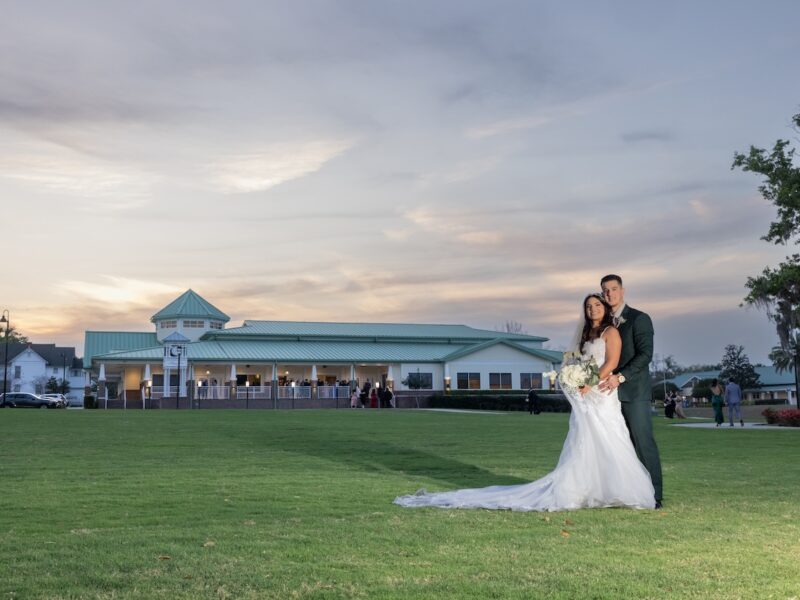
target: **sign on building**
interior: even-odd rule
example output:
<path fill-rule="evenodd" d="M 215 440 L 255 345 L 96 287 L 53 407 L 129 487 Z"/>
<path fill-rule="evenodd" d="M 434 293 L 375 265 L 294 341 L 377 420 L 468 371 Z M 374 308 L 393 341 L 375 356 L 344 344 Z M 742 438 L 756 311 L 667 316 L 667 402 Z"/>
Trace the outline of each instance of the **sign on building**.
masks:
<path fill-rule="evenodd" d="M 187 346 L 183 344 L 168 344 L 164 346 L 163 368 L 165 369 L 174 370 L 186 365 L 187 355 Z"/>

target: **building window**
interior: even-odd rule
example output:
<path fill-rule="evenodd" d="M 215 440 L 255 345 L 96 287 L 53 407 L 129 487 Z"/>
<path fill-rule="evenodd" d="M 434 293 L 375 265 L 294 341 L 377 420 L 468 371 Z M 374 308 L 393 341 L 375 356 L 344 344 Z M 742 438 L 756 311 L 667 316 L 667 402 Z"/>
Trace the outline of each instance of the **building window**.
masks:
<path fill-rule="evenodd" d="M 177 328 L 177 321 L 175 320 L 164 320 L 159 323 L 159 327 L 163 329 L 170 328 L 175 329 L 173 328 Z"/>
<path fill-rule="evenodd" d="M 14 378 L 17 379 L 21 378 L 21 366 L 18 365 L 14 367 Z M 14 390 L 17 391 L 19 390 Z"/>
<path fill-rule="evenodd" d="M 70 376 L 75 377 L 79 376 L 80 375 L 80 371 L 78 370 L 71 370 L 70 372 Z"/>
<path fill-rule="evenodd" d="M 428 390 L 433 389 L 433 373 L 413 372 L 415 373 L 409 373 L 406 380 L 407 387 L 411 389 L 424 389 Z"/>
<path fill-rule="evenodd" d="M 512 389 L 512 380 L 511 373 L 489 373 L 489 389 Z"/>
<path fill-rule="evenodd" d="M 202 320 L 184 320 L 183 323 L 184 328 L 204 328 L 206 323 Z"/>
<path fill-rule="evenodd" d="M 480 373 L 458 372 L 457 375 L 457 389 L 481 389 L 480 377 Z"/>
<path fill-rule="evenodd" d="M 542 373 L 520 373 L 520 389 L 526 390 L 531 388 L 538 389 L 543 389 Z"/>
<path fill-rule="evenodd" d="M 210 324 L 210 328 L 213 329 L 217 329 L 222 330 L 223 326 L 222 322 L 216 321 L 211 321 Z"/>

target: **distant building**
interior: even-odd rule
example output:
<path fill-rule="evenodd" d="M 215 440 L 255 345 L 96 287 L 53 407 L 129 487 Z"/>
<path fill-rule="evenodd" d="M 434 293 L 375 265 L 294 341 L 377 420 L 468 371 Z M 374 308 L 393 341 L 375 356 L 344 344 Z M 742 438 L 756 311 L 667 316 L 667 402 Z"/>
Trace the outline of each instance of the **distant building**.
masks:
<path fill-rule="evenodd" d="M 743 390 L 746 401 L 763 400 L 773 400 L 777 403 L 795 404 L 795 380 L 793 371 L 778 373 L 774 367 L 764 367 L 756 366 L 755 370 L 759 375 L 760 387 Z M 693 389 L 701 380 L 719 378 L 719 371 L 701 371 L 681 374 L 671 379 L 667 379 L 665 383 L 672 383 L 680 389 L 679 393 L 686 397 L 691 397 Z"/>
<path fill-rule="evenodd" d="M 52 344 L 20 344 L 14 343 L 8 345 L 8 381 L 6 386 L 7 392 L 25 392 L 37 394 L 45 393 L 45 386 L 50 378 L 54 377 L 60 385 L 65 378 L 71 390 L 65 395 L 71 400 L 83 399 L 84 392 L 83 360 L 75 357 L 75 347 L 63 347 Z M 2 375 L 5 369 L 5 345 L 0 343 L 0 394 L 3 389 Z"/>
<path fill-rule="evenodd" d="M 165 407 L 184 406 L 241 406 L 242 400 L 254 402 L 253 406 L 332 406 L 349 397 L 351 385 L 391 386 L 400 396 L 415 389 L 431 392 L 446 389 L 519 389 L 550 387 L 542 374 L 555 369 L 563 354 L 543 349 L 544 337 L 476 329 L 462 325 L 302 322 L 245 320 L 242 326 L 226 329 L 229 317 L 190 289 L 151 317 L 155 332 L 85 332 L 84 369 L 100 386 L 100 397 L 116 397 L 131 406 L 142 406 L 142 397 Z"/>

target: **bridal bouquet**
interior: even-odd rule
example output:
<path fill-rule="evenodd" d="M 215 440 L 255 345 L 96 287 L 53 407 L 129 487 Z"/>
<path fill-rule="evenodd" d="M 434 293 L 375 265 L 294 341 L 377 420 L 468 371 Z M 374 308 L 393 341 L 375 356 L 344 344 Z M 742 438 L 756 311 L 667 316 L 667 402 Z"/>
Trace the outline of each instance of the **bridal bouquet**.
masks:
<path fill-rule="evenodd" d="M 558 376 L 560 383 L 564 386 L 577 389 L 583 386 L 593 386 L 599 383 L 599 368 L 594 358 L 590 357 L 588 360 L 582 359 L 563 366 Z"/>

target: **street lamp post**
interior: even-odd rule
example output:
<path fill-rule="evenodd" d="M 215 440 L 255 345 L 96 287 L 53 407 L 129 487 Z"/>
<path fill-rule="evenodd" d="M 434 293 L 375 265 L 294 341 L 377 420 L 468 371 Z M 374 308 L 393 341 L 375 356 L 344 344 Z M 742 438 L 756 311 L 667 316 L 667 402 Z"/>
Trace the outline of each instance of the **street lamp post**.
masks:
<path fill-rule="evenodd" d="M 8 352 L 8 344 L 10 329 L 10 314 L 7 309 L 2 312 L 2 317 L 0 317 L 0 323 L 6 323 L 5 340 L 4 368 L 3 387 L 3 406 L 6 402 L 7 384 Z"/>
<path fill-rule="evenodd" d="M 152 380 L 147 380 L 146 383 L 146 394 L 147 404 L 152 408 L 151 396 L 152 384 Z"/>
<path fill-rule="evenodd" d="M 250 382 L 248 379 L 245 383 L 246 391 L 246 409 L 249 409 L 249 392 Z"/>
<path fill-rule="evenodd" d="M 66 395 L 66 354 L 61 352 L 62 362 L 62 394 Z"/>
<path fill-rule="evenodd" d="M 175 396 L 176 404 L 176 410 L 179 409 L 179 398 L 181 383 L 181 352 L 178 352 L 178 383 Z"/>

